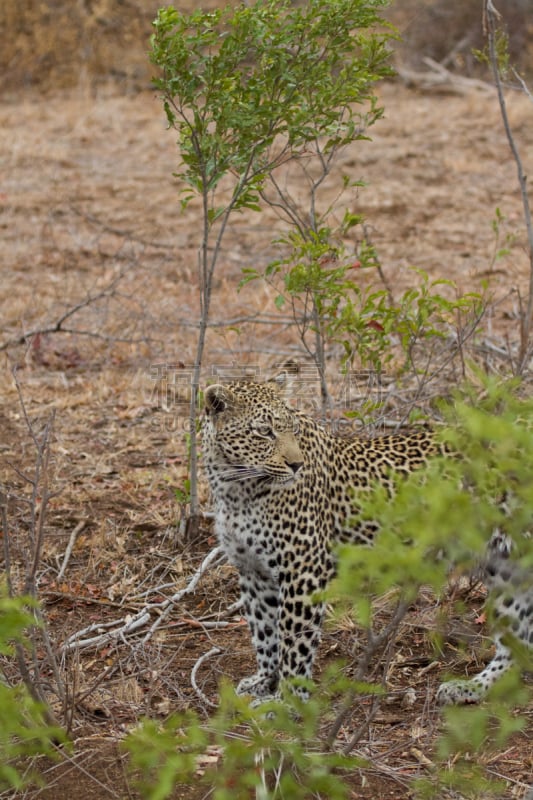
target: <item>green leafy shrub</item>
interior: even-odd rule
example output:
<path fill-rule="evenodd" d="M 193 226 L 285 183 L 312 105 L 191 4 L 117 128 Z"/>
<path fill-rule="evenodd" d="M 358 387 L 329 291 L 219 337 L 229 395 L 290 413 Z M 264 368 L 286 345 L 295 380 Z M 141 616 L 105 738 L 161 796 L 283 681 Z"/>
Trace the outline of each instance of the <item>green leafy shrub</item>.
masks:
<path fill-rule="evenodd" d="M 61 730 L 52 727 L 45 722 L 44 707 L 34 699 L 23 684 L 11 685 L 0 676 L 0 787 L 19 789 L 32 778 L 26 772 L 27 757 L 36 754 L 52 755 L 53 751 L 52 741 L 62 741 L 64 736 Z M 23 597 L 11 598 L 2 593 L 0 597 L 0 656 L 8 658 L 13 657 L 16 643 L 21 646 L 24 641 L 24 632 L 27 627 L 35 624 L 35 619 L 27 610 L 32 601 Z"/>
<path fill-rule="evenodd" d="M 516 383 L 478 376 L 480 387 L 456 394 L 453 404 L 442 409 L 448 423 L 442 432 L 442 441 L 451 452 L 444 457 L 436 457 L 430 465 L 398 483 L 396 494 L 392 498 L 379 486 L 354 499 L 354 513 L 363 518 L 380 521 L 381 530 L 372 549 L 345 544 L 339 555 L 339 575 L 334 591 L 344 597 L 354 611 L 359 622 L 367 626 L 372 623 L 372 598 L 399 586 L 406 600 L 414 600 L 421 585 L 432 587 L 437 594 L 443 593 L 452 564 L 468 573 L 475 570 L 484 556 L 489 539 L 496 528 L 510 536 L 514 543 L 512 558 L 530 572 L 533 565 L 533 547 L 529 533 L 533 509 L 533 400 L 520 394 Z M 420 797 L 440 797 L 445 786 L 459 788 L 466 797 L 501 797 L 501 784 L 492 781 L 479 764 L 473 764 L 479 754 L 502 747 L 512 733 L 523 728 L 526 718 L 515 710 L 527 704 L 531 693 L 526 690 L 517 667 L 497 682 L 481 707 L 448 708 L 444 710 L 445 726 L 437 747 L 440 767 L 432 778 L 419 782 Z M 531 651 L 517 645 L 516 653 L 519 666 L 531 667 Z"/>
<path fill-rule="evenodd" d="M 258 210 L 264 202 L 278 206 L 279 190 L 278 173 L 290 163 L 330 165 L 335 153 L 346 144 L 364 136 L 366 130 L 382 113 L 373 90 L 375 82 L 389 73 L 387 42 L 392 36 L 377 13 L 386 5 L 386 0 L 312 0 L 298 7 L 286 0 L 258 0 L 254 4 L 185 14 L 172 7 L 161 8 L 154 23 L 151 58 L 162 74 L 153 81 L 160 91 L 169 127 L 177 132 L 181 164 L 176 174 L 179 178 L 184 208 L 195 198 L 199 200 L 198 230 L 200 325 L 195 358 L 189 419 L 191 440 L 191 518 L 198 517 L 197 483 L 196 404 L 216 266 L 231 217 L 237 212 Z M 281 201 L 292 222 L 298 224 L 286 201 Z"/>
<path fill-rule="evenodd" d="M 326 797 L 330 800 L 344 800 L 350 797 L 349 787 L 342 779 L 343 771 L 362 765 L 362 760 L 330 750 L 321 742 L 318 734 L 320 718 L 327 706 L 330 695 L 327 691 L 306 704 L 299 704 L 294 708 L 295 699 L 292 695 L 285 703 L 264 704 L 260 710 L 251 709 L 247 700 L 236 696 L 231 685 L 221 687 L 220 706 L 205 724 L 194 712 L 174 715 L 162 724 L 147 720 L 127 738 L 126 747 L 131 755 L 133 769 L 142 776 L 138 783 L 142 796 L 148 800 L 165 800 L 176 787 L 202 783 L 209 789 L 214 800 L 232 800 L 236 797 L 246 797 L 255 790 L 257 798 L 291 798 L 303 800 L 311 796 Z M 329 690 L 339 690 L 339 685 L 331 685 Z"/>

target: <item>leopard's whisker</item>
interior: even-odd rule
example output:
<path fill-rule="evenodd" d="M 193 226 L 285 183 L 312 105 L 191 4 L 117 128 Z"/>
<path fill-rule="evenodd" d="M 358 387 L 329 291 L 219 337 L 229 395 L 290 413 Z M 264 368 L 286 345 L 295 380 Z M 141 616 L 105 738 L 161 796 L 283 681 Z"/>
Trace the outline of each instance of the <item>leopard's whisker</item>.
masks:
<path fill-rule="evenodd" d="M 221 479 L 225 481 L 244 481 L 253 478 L 260 478 L 266 475 L 263 468 L 255 466 L 235 465 L 224 470 L 221 470 L 218 474 Z"/>

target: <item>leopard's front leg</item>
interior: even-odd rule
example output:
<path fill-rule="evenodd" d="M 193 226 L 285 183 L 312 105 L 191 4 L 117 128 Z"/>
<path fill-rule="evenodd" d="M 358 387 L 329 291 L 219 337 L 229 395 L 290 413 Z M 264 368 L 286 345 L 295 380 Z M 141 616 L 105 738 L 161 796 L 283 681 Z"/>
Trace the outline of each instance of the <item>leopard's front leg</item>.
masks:
<path fill-rule="evenodd" d="M 249 694 L 258 698 L 267 698 L 276 694 L 279 680 L 279 651 L 278 628 L 279 585 L 274 575 L 266 575 L 257 571 L 247 571 L 240 574 L 241 597 L 244 603 L 244 613 L 250 629 L 257 662 L 257 672 L 241 680 L 237 688 L 237 694 Z"/>
<path fill-rule="evenodd" d="M 325 604 L 317 595 L 323 593 L 330 575 L 328 554 L 324 552 L 314 559 L 299 558 L 290 553 L 285 554 L 283 567 L 280 572 L 279 640 L 280 644 L 279 669 L 280 681 L 286 681 L 297 695 L 303 699 L 307 699 L 308 693 L 304 687 L 298 686 L 298 678 L 311 679 L 314 662 L 320 641 Z M 317 564 L 317 569 L 311 571 L 310 564 Z"/>

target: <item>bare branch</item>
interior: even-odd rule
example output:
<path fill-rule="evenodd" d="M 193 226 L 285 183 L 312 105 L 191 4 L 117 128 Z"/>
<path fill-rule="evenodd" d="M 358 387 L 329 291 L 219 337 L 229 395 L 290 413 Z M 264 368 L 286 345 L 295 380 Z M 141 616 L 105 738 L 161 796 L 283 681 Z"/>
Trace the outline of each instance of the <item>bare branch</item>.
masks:
<path fill-rule="evenodd" d="M 13 589 L 11 577 L 11 559 L 10 536 L 10 530 L 8 524 L 8 495 L 0 488 L 0 517 L 2 525 L 3 537 L 2 535 L 3 542 L 4 560 L 7 589 L 9 596 L 13 597 Z"/>
<path fill-rule="evenodd" d="M 120 273 L 106 288 L 94 295 L 89 295 L 64 311 L 55 322 L 39 327 L 32 329 L 4 342 L 0 344 L 0 351 L 8 350 L 11 347 L 23 344 L 35 336 L 61 332 L 86 336 L 91 336 L 97 338 L 108 338 L 100 333 L 74 329 L 66 328 L 64 323 L 80 311 L 88 307 L 93 305 L 103 299 L 114 296 L 117 286 L 123 275 Z M 125 339 L 124 341 L 131 341 L 131 339 Z M 113 341 L 118 341 L 114 336 Z"/>
<path fill-rule="evenodd" d="M 533 94 L 521 76 L 517 71 L 517 70 L 513 68 L 512 71 L 515 77 L 520 84 L 523 91 L 533 103 Z"/>
<path fill-rule="evenodd" d="M 527 232 L 530 268 L 528 297 L 526 310 L 521 314 L 520 349 L 518 364 L 518 374 L 522 373 L 526 365 L 530 352 L 530 340 L 533 317 L 533 225 L 527 187 L 527 177 L 524 172 L 522 161 L 510 126 L 502 83 L 496 43 L 497 26 L 501 16 L 491 0 L 485 0 L 484 7 L 484 20 L 487 32 L 489 48 L 489 58 L 496 86 L 501 115 L 509 146 L 515 161 L 523 208 L 524 219 Z"/>
<path fill-rule="evenodd" d="M 425 72 L 412 70 L 401 66 L 396 67 L 399 76 L 407 86 L 411 86 L 434 93 L 441 91 L 448 93 L 453 92 L 459 94 L 469 92 L 474 89 L 486 92 L 493 92 L 493 87 L 488 83 L 478 79 L 470 78 L 456 74 L 447 69 L 444 64 L 435 61 L 429 57 L 423 57 L 423 61 L 428 68 Z"/>
<path fill-rule="evenodd" d="M 31 521 L 30 534 L 32 538 L 31 566 L 26 575 L 24 592 L 34 597 L 36 596 L 36 576 L 41 556 L 44 534 L 44 522 L 48 503 L 51 498 L 48 488 L 48 470 L 50 451 L 50 439 L 56 412 L 52 412 L 39 439 L 29 418 L 15 367 L 12 372 L 25 422 L 36 449 L 37 453 L 34 476 L 25 478 L 32 488 L 31 507 Z"/>
<path fill-rule="evenodd" d="M 12 371 L 24 420 L 36 451 L 34 471 L 32 476 L 21 474 L 25 482 L 31 487 L 30 507 L 29 544 L 27 548 L 26 572 L 24 578 L 23 594 L 37 598 L 37 574 L 41 561 L 41 554 L 44 541 L 45 521 L 48 504 L 53 495 L 49 490 L 50 443 L 54 420 L 54 412 L 50 415 L 42 431 L 38 434 L 28 414 L 15 367 Z M 66 695 L 58 664 L 40 607 L 36 604 L 30 608 L 36 623 L 30 627 L 28 640 L 30 645 L 27 650 L 19 643 L 15 644 L 16 659 L 20 677 L 33 698 L 43 704 L 45 719 L 50 724 L 57 724 L 46 700 L 46 694 L 41 677 L 42 671 L 38 652 L 43 646 L 48 658 L 48 666 L 51 670 L 55 681 L 54 690 L 65 708 Z M 7 498 L 4 493 L 0 496 L 2 521 L 4 529 L 4 551 L 9 592 L 13 596 L 14 588 L 12 582 L 7 510 Z"/>
<path fill-rule="evenodd" d="M 193 592 L 206 571 L 213 565 L 217 565 L 224 562 L 226 558 L 224 551 L 220 546 L 217 546 L 205 557 L 200 566 L 191 578 L 185 588 L 177 592 L 169 599 L 158 605 L 163 612 L 156 620 L 143 639 L 143 644 L 149 640 L 157 629 L 172 611 L 175 604 L 181 600 L 184 596 Z"/>
<path fill-rule="evenodd" d="M 392 644 L 398 626 L 409 608 L 409 603 L 404 599 L 400 599 L 388 624 L 376 636 L 370 628 L 368 632 L 368 639 L 366 647 L 359 661 L 354 679 L 356 681 L 364 680 L 370 665 L 375 658 L 376 654 L 383 646 Z M 333 744 L 342 726 L 352 711 L 356 693 L 352 691 L 347 694 L 346 699 L 328 734 L 328 744 Z M 353 748 L 367 729 L 379 708 L 380 698 L 375 696 L 372 708 L 369 716 L 355 733 L 345 747 L 344 751 L 347 755 Z M 383 668 L 383 676 L 385 677 L 387 668 Z"/>

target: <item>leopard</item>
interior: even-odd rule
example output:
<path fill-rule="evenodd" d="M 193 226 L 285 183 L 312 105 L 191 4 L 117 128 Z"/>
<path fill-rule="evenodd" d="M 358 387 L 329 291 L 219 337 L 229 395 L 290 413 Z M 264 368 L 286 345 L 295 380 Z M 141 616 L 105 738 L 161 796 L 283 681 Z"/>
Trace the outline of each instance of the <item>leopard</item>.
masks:
<path fill-rule="evenodd" d="M 250 695 L 256 704 L 279 696 L 284 685 L 292 686 L 294 692 L 305 699 L 320 639 L 325 609 L 324 592 L 336 571 L 336 545 L 346 542 L 370 546 L 379 530 L 377 523 L 359 518 L 353 513 L 358 492 L 368 492 L 378 483 L 392 494 L 398 479 L 426 466 L 430 459 L 444 452 L 432 428 L 424 426 L 367 438 L 360 436 L 339 436 L 306 414 L 287 403 L 276 380 L 262 383 L 244 380 L 207 386 L 204 393 L 205 411 L 202 440 L 204 468 L 214 502 L 215 531 L 221 548 L 238 573 L 243 613 L 250 629 L 256 661 L 256 671 L 238 682 L 237 695 Z M 497 548 L 486 568 L 489 583 L 500 586 L 502 614 L 506 611 L 516 635 L 531 646 L 533 611 L 531 588 L 514 595 L 507 590 L 516 575 L 507 565 L 507 555 Z M 478 701 L 489 687 L 512 663 L 511 650 L 497 634 L 497 652 L 491 664 L 472 682 L 451 682 L 440 687 L 436 697 L 441 704 Z"/>
<path fill-rule="evenodd" d="M 513 548 L 513 541 L 497 529 L 491 536 L 484 561 L 479 566 L 476 576 L 484 582 L 488 593 L 490 614 L 494 629 L 493 636 L 495 652 L 488 664 L 481 672 L 469 679 L 454 679 L 441 683 L 436 692 L 436 699 L 438 706 L 479 703 L 503 674 L 512 668 L 515 663 L 515 649 L 522 647 L 533 655 L 533 583 L 530 572 L 510 559 Z M 528 652 L 524 661 L 528 664 L 530 660 Z"/>

